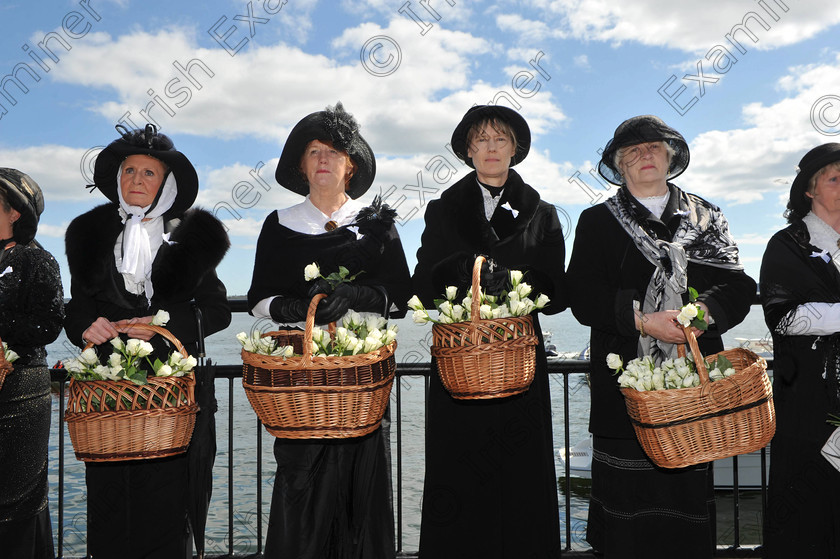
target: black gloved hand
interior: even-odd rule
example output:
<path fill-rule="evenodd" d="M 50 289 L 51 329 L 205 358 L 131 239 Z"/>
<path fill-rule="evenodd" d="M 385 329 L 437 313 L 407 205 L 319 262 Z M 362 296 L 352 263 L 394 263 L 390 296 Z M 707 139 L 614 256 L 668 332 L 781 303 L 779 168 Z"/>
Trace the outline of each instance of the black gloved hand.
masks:
<path fill-rule="evenodd" d="M 287 297 L 277 296 L 270 302 L 269 310 L 272 320 L 281 323 L 290 323 L 305 321 L 309 302 L 303 299 L 294 297 Z"/>
<path fill-rule="evenodd" d="M 461 251 L 451 255 L 435 265 L 432 271 L 432 278 L 435 285 L 436 289 L 441 290 L 450 285 L 454 285 L 466 289 L 466 286 L 471 285 L 472 271 L 475 259 L 473 254 Z"/>
<path fill-rule="evenodd" d="M 494 296 L 499 296 L 502 292 L 507 290 L 509 286 L 509 271 L 505 268 L 496 267 L 494 271 L 490 271 L 491 267 L 485 261 L 482 266 L 480 280 L 480 284 L 481 288 L 486 294 Z"/>
<path fill-rule="evenodd" d="M 330 294 L 319 302 L 315 315 L 315 324 L 325 324 L 335 322 L 343 317 L 347 312 L 350 307 L 350 301 L 348 297 L 337 291 Z"/>
<path fill-rule="evenodd" d="M 385 313 L 386 298 L 382 291 L 374 287 L 345 283 L 337 285 L 334 295 L 339 295 L 346 298 L 349 303 L 349 308 L 359 312 L 372 312 Z"/>
<path fill-rule="evenodd" d="M 332 287 L 328 281 L 322 278 L 319 278 L 313 282 L 307 294 L 310 299 L 316 295 L 321 293 L 328 294 L 332 293 Z"/>

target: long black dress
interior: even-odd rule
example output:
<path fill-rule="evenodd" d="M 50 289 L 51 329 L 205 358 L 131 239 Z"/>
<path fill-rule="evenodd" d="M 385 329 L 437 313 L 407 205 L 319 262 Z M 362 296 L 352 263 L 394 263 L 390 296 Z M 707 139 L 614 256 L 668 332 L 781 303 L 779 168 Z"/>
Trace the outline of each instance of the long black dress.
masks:
<path fill-rule="evenodd" d="M 782 335 L 796 308 L 809 303 L 840 303 L 840 274 L 834 264 L 820 257 L 822 251 L 810 243 L 810 235 L 804 223 L 800 221 L 773 235 L 768 243 L 761 266 L 760 289 L 766 322 L 773 336 L 774 352 L 773 395 L 777 419 L 776 431 L 771 447 L 768 507 L 765 523 L 765 558 L 807 557 L 840 557 L 840 474 L 819 453 L 834 428 L 825 422 L 829 413 L 840 414 L 837 377 L 840 372 L 840 333 L 825 335 Z"/>
<path fill-rule="evenodd" d="M 60 332 L 64 314 L 62 289 L 58 264 L 48 252 L 36 247 L 17 245 L 0 258 L 0 338 L 21 357 L 14 364 L 14 371 L 8 374 L 0 391 L 0 548 L 2 556 L 24 559 L 54 558 L 54 550 L 48 503 L 48 446 L 51 408 L 49 371 L 46 366 L 46 352 L 44 346 L 55 340 Z"/>
<path fill-rule="evenodd" d="M 152 279 L 155 290 L 150 305 L 144 294 L 136 295 L 127 291 L 115 263 L 114 246 L 122 227 L 116 204 L 104 204 L 74 219 L 66 232 L 66 246 L 71 278 L 71 300 L 67 305 L 66 333 L 71 342 L 81 347 L 83 333 L 99 315 L 113 321 L 151 315 L 162 309 L 170 313 L 170 320 L 166 327 L 194 356 L 198 332 L 193 306 L 201 310 L 206 336 L 221 330 L 229 325 L 231 316 L 224 287 L 214 270 L 228 249 L 228 239 L 222 224 L 207 211 L 190 209 L 180 221 L 169 221 L 166 226 L 173 244 L 163 243 L 152 265 Z M 187 510 L 189 475 L 188 456 L 184 454 L 159 459 L 116 462 L 86 463 L 88 515 L 88 553 L 97 558 L 149 558 L 172 559 L 192 556 Z M 172 349 L 163 337 L 155 336 L 150 340 L 155 349 L 151 357 L 165 358 Z M 212 421 L 201 421 L 206 431 L 194 431 L 193 440 L 215 438 Z M 104 344 L 100 355 L 106 358 L 112 351 L 110 344 Z M 213 414 L 212 405 L 202 409 L 198 414 Z M 212 467 L 213 456 L 206 456 L 207 467 Z"/>
<path fill-rule="evenodd" d="M 639 332 L 635 329 L 633 303 L 644 299 L 654 268 L 603 202 L 583 211 L 578 221 L 568 275 L 572 311 L 580 323 L 591 328 L 590 356 L 591 366 L 590 382 L 591 398 L 589 429 L 593 436 L 592 486 L 587 533 L 588 542 L 607 558 L 686 558 L 708 559 L 714 551 L 714 500 L 712 478 L 707 464 L 679 469 L 657 468 L 645 455 L 635 436 L 614 372 L 606 366 L 607 353 L 619 354 L 625 364 L 639 355 Z M 697 290 L 716 324 L 697 339 L 701 352 L 708 356 L 723 349 L 721 334 L 742 321 L 749 311 L 755 292 L 755 282 L 741 270 L 729 270 L 692 261 L 687 266 L 688 285 Z M 632 196 L 630 201 L 637 220 L 654 238 L 670 241 L 688 212 L 686 201 L 712 208 L 710 204 L 669 184 L 670 196 L 661 217 L 655 216 Z"/>
<path fill-rule="evenodd" d="M 539 339 L 535 378 L 527 393 L 506 398 L 480 401 L 456 400 L 444 388 L 434 365 L 427 409 L 426 465 L 419 555 L 425 559 L 463 558 L 558 557 L 560 552 L 560 527 L 554 462 L 547 363 L 537 313 L 532 314 Z M 433 309 L 433 300 L 442 296 L 445 286 L 457 284 L 440 263 L 447 258 L 485 254 L 504 267 L 521 270 L 536 293 L 544 293 L 552 299 L 546 313 L 560 312 L 565 308 L 564 265 L 564 238 L 555 207 L 541 200 L 538 193 L 511 170 L 499 203 L 489 222 L 485 216 L 482 194 L 474 172 L 460 180 L 427 206 L 425 224 L 412 286 L 426 308 Z"/>
<path fill-rule="evenodd" d="M 355 559 L 380 559 L 394 556 L 394 520 L 392 511 L 388 439 L 381 428 L 366 436 L 335 441 L 275 439 L 274 451 L 277 464 L 265 550 L 266 558 Z M 258 241 L 252 284 L 248 296 L 250 308 L 263 299 L 275 296 L 306 298 L 311 285 L 304 280 L 303 268 L 314 261 L 319 264 L 322 275 L 326 276 L 343 265 L 353 273 L 362 271 L 353 284 L 384 287 L 392 306 L 391 318 L 404 316 L 408 299 L 409 273 L 401 243 L 394 228 L 392 240 L 385 243 L 383 251 L 369 251 L 353 231 L 342 227 L 329 232 L 314 234 L 298 232 L 279 223 L 277 212 L 272 212 L 265 221 Z"/>

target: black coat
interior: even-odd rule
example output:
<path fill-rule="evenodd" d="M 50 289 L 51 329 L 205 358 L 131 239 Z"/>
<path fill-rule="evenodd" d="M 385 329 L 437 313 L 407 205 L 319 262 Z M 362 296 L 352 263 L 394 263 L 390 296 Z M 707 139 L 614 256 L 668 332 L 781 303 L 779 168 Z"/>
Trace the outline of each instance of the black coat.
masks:
<path fill-rule="evenodd" d="M 638 356 L 639 331 L 635 330 L 633 300 L 643 301 L 654 267 L 637 248 L 632 239 L 604 204 L 599 204 L 582 212 L 577 225 L 573 252 L 569 264 L 568 278 L 572 312 L 580 323 L 591 328 L 590 354 L 591 366 L 591 404 L 589 429 L 593 434 L 607 437 L 636 439 L 613 371 L 606 366 L 607 353 L 618 353 L 625 364 Z M 699 292 L 698 300 L 706 304 L 716 323 L 697 340 L 704 356 L 723 350 L 721 334 L 742 321 L 748 313 L 756 291 L 755 282 L 742 271 L 727 270 L 714 266 L 689 262 L 687 269 L 688 285 Z M 678 188 L 670 184 L 671 194 L 660 221 L 635 200 L 639 212 L 645 216 L 646 225 L 658 238 L 672 240 L 680 221 Z M 709 204 L 700 198 L 689 194 L 698 203 Z M 688 292 L 683 302 L 688 304 Z"/>
<path fill-rule="evenodd" d="M 166 310 L 171 316 L 166 328 L 183 343 L 190 355 L 195 355 L 198 332 L 193 305 L 202 311 L 205 336 L 221 330 L 230 324 L 231 315 L 224 286 L 214 271 L 230 245 L 222 224 L 209 211 L 190 209 L 179 219 L 167 220 L 164 231 L 171 233 L 169 240 L 160 246 L 152 266 L 153 297 L 150 304 L 144 294 L 136 295 L 127 291 L 115 264 L 114 245 L 123 227 L 115 204 L 109 203 L 95 208 L 73 220 L 68 227 L 65 242 L 71 277 L 71 300 L 67 305 L 66 333 L 71 342 L 82 347 L 82 333 L 101 315 L 111 321 L 152 315 L 158 310 Z M 192 443 L 188 453 L 161 459 L 98 463 L 86 462 L 86 478 L 88 493 L 88 552 L 97 558 L 171 558 L 192 556 L 187 519 L 188 483 L 196 470 L 188 469 L 188 463 L 203 462 L 211 468 L 214 455 L 195 456 Z M 215 437 L 212 416 L 214 404 L 212 383 L 202 389 L 199 379 L 196 397 L 202 403 L 192 440 L 214 449 Z M 172 348 L 159 335 L 150 340 L 155 349 L 151 357 L 165 358 Z M 139 518 L 154 519 L 156 529 L 152 538 L 147 524 L 138 522 Z M 110 344 L 103 344 L 102 358 L 111 353 Z"/>
<path fill-rule="evenodd" d="M 547 365 L 537 313 L 532 314 L 538 339 L 535 379 L 526 393 L 506 398 L 477 401 L 454 400 L 444 388 L 433 365 L 427 410 L 426 467 L 420 542 L 420 556 L 438 558 L 487 557 L 559 557 L 560 540 Z M 554 206 L 540 200 L 539 194 L 511 170 L 502 198 L 490 222 L 485 218 L 483 200 L 473 172 L 445 191 L 438 200 L 430 202 L 425 215 L 426 224 L 413 280 L 413 288 L 428 309 L 441 296 L 446 285 L 459 285 L 446 258 L 464 259 L 478 253 L 490 256 L 505 268 L 522 270 L 535 292 L 547 294 L 552 300 L 545 312 L 559 313 L 565 306 L 564 269 L 564 237 Z M 515 219 L 511 211 L 501 207 L 507 201 L 518 214 Z"/>
<path fill-rule="evenodd" d="M 776 434 L 771 444 L 771 462 L 768 510 L 765 527 L 766 557 L 840 557 L 840 511 L 836 508 L 840 500 L 840 473 L 821 457 L 820 450 L 835 428 L 826 422 L 829 412 L 838 413 L 838 396 L 825 377 L 837 375 L 840 332 L 827 336 L 777 334 L 777 328 L 790 319 L 798 306 L 816 302 L 840 303 L 840 274 L 834 264 L 814 255 L 822 251 L 811 244 L 805 223 L 798 222 L 773 235 L 768 244 L 762 262 L 760 281 L 761 298 L 767 324 L 773 336 L 774 351 L 773 394 L 777 420 Z"/>
<path fill-rule="evenodd" d="M 36 247 L 17 245 L 0 258 L 0 338 L 21 356 L 0 389 L 0 547 L 4 556 L 26 558 L 54 557 L 48 505 L 48 454 L 51 414 L 50 377 L 45 358 L 45 346 L 55 340 L 60 333 L 63 316 L 63 296 L 58 264 L 48 252 Z"/>
<path fill-rule="evenodd" d="M 223 225 L 209 212 L 199 209 L 188 210 L 181 219 L 168 221 L 164 229 L 171 234 L 169 243 L 161 245 L 152 266 L 153 297 L 150 305 L 144 295 L 135 295 L 126 290 L 115 263 L 114 244 L 123 227 L 115 204 L 109 203 L 95 208 L 73 220 L 68 227 L 65 240 L 68 263 L 71 275 L 71 300 L 68 304 L 65 330 L 71 342 L 82 348 L 82 333 L 100 316 L 116 321 L 121 319 L 152 315 L 162 309 L 170 313 L 170 320 L 166 327 L 193 353 L 198 334 L 192 302 L 203 312 L 206 336 L 229 326 L 231 316 L 225 288 L 214 272 L 229 247 L 229 241 Z"/>
<path fill-rule="evenodd" d="M 274 450 L 277 465 L 266 537 L 265 558 L 331 559 L 341 557 L 372 559 L 394 555 L 394 520 L 391 500 L 389 422 L 387 412 L 381 428 L 366 436 L 332 441 L 275 439 Z M 364 238 L 358 239 L 356 233 L 344 227 L 314 235 L 295 231 L 279 223 L 277 212 L 272 212 L 265 220 L 258 241 L 252 282 L 248 295 L 249 307 L 268 297 L 277 296 L 307 299 L 312 284 L 304 280 L 304 267 L 314 261 L 318 263 L 322 275 L 327 276 L 343 265 L 353 274 L 361 272 L 352 284 L 383 288 L 391 305 L 391 318 L 404 317 L 409 297 L 409 272 L 401 242 L 394 226 L 383 245 Z"/>

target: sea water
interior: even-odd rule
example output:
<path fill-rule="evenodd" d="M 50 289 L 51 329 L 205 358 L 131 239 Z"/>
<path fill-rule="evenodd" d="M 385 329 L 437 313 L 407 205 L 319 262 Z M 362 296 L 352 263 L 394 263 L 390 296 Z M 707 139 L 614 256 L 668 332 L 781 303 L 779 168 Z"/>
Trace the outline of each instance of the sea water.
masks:
<path fill-rule="evenodd" d="M 205 539 L 207 554 L 227 554 L 230 543 L 228 532 L 228 502 L 233 502 L 233 550 L 240 554 L 257 552 L 257 486 L 262 486 L 262 520 L 263 540 L 268 518 L 275 465 L 273 454 L 273 438 L 263 431 L 261 456 L 257 455 L 257 419 L 238 380 L 216 379 L 216 391 L 219 407 L 216 417 L 218 451 L 213 471 L 214 485 Z M 399 483 L 402 493 L 401 550 L 416 551 L 418 547 L 424 468 L 424 377 L 403 377 L 392 391 L 392 427 L 391 431 L 394 489 Z M 64 520 L 64 556 L 85 556 L 86 526 L 86 496 L 83 462 L 76 461 L 65 430 Z M 234 335 L 241 331 L 272 329 L 271 325 L 243 313 L 235 313 L 230 328 L 207 338 L 207 356 L 218 364 L 240 364 L 240 346 Z M 583 540 L 588 502 L 588 487 L 573 484 L 559 495 L 563 538 L 565 543 L 566 523 L 570 525 L 573 549 L 588 547 Z M 542 330 L 551 334 L 551 341 L 559 351 L 580 353 L 588 345 L 589 331 L 577 323 L 569 310 L 556 315 L 540 317 Z M 396 321 L 399 326 L 397 362 L 428 362 L 431 326 L 414 324 L 409 318 Z M 569 375 L 569 447 L 586 436 L 589 408 L 589 388 L 582 375 Z M 50 498 L 54 536 L 58 535 L 58 467 L 59 445 L 58 395 L 54 394 L 49 468 Z M 763 339 L 769 338 L 760 307 L 754 306 L 746 321 L 723 336 L 727 349 L 741 344 L 736 338 Z M 550 380 L 555 450 L 566 445 L 564 434 L 563 375 L 552 375 Z M 73 357 L 76 351 L 63 336 L 47 348 L 49 363 Z M 402 480 L 397 478 L 397 423 L 399 419 L 402 432 Z M 567 490 L 571 496 L 571 516 L 567 519 L 564 506 Z M 402 409 L 398 419 L 394 400 L 399 389 Z M 229 484 L 228 460 L 233 453 L 233 482 Z M 262 477 L 257 479 L 257 461 L 262 462 Z M 149 529 L 153 532 L 155 519 L 149 517 Z M 234 432 L 232 448 L 229 444 L 230 427 Z M 228 418 L 232 413 L 232 426 L 228 427 Z M 563 473 L 558 463 L 557 474 L 562 477 Z"/>

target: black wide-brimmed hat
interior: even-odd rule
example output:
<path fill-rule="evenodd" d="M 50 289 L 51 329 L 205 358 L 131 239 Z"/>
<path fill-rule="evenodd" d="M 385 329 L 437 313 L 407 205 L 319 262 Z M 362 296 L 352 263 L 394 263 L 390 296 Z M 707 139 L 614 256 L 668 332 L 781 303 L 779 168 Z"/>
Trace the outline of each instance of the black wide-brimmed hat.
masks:
<path fill-rule="evenodd" d="M 310 187 L 305 177 L 300 170 L 302 157 L 307 145 L 314 140 L 330 143 L 335 148 L 348 154 L 357 167 L 349 182 L 346 192 L 350 198 L 356 199 L 363 195 L 372 185 L 376 171 L 375 157 L 371 148 L 359 132 L 359 126 L 353 116 L 345 111 L 340 101 L 333 107 L 328 107 L 324 110 L 310 114 L 297 123 L 291 131 L 283 148 L 275 173 L 275 178 L 280 185 L 291 191 L 305 196 L 309 193 Z"/>
<path fill-rule="evenodd" d="M 819 170 L 833 162 L 840 161 L 840 143 L 826 143 L 812 149 L 805 154 L 799 162 L 797 174 L 792 183 L 787 208 L 793 216 L 802 219 L 811 209 L 812 199 L 806 196 L 810 180 Z"/>
<path fill-rule="evenodd" d="M 11 207 L 20 213 L 20 217 L 13 225 L 13 237 L 16 242 L 22 245 L 26 245 L 34 239 L 36 234 L 40 216 L 44 209 L 44 201 L 42 192 L 38 184 L 26 174 L 16 169 L 8 168 L 0 168 L 0 187 L 5 193 Z"/>
<path fill-rule="evenodd" d="M 509 125 L 512 129 L 516 138 L 516 151 L 510 162 L 511 167 L 521 162 L 529 154 L 531 139 L 530 129 L 524 118 L 514 110 L 503 106 L 489 105 L 478 105 L 470 108 L 456 127 L 452 135 L 451 142 L 454 153 L 472 168 L 475 168 L 472 159 L 468 155 L 467 135 L 472 126 L 477 123 L 488 119 L 502 121 Z"/>
<path fill-rule="evenodd" d="M 94 185 L 112 202 L 119 203 L 119 186 L 117 182 L 118 172 L 123 161 L 130 155 L 145 155 L 158 159 L 168 166 L 168 171 L 174 175 L 177 185 L 177 196 L 171 207 L 164 215 L 169 216 L 179 216 L 192 206 L 197 196 L 199 185 L 198 177 L 195 168 L 184 154 L 176 150 L 170 137 L 157 132 L 155 125 L 147 124 L 145 129 L 128 130 L 120 124 L 115 127 L 122 137 L 114 141 L 101 151 L 97 157 L 94 168 Z"/>
<path fill-rule="evenodd" d="M 665 141 L 674 149 L 675 153 L 672 157 L 666 179 L 670 180 L 682 174 L 688 166 L 690 157 L 688 146 L 683 136 L 678 132 L 664 123 L 659 117 L 652 115 L 644 115 L 631 118 L 621 123 L 616 129 L 613 137 L 607 144 L 604 150 L 597 170 L 601 176 L 611 183 L 620 186 L 625 186 L 625 180 L 620 171 L 614 164 L 614 158 L 619 149 L 630 146 L 648 142 Z"/>

